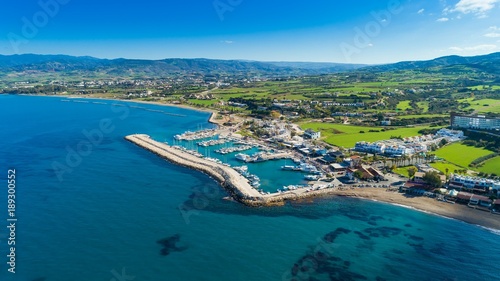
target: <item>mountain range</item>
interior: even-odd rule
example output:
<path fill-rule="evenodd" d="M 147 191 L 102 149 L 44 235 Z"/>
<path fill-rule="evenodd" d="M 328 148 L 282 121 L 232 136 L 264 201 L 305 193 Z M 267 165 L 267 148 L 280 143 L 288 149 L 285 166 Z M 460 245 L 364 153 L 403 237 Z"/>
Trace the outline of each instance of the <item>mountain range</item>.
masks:
<path fill-rule="evenodd" d="M 152 78 L 169 77 L 188 74 L 217 75 L 256 75 L 279 76 L 302 75 L 314 75 L 353 71 L 372 72 L 380 72 L 410 70 L 433 71 L 450 67 L 461 66 L 496 75 L 500 75 L 500 52 L 487 55 L 469 57 L 453 56 L 442 57 L 426 61 L 408 61 L 391 64 L 375 65 L 328 63 L 300 62 L 266 62 L 237 60 L 183 59 L 177 58 L 158 60 L 118 59 L 102 59 L 86 56 L 81 57 L 62 55 L 37 55 L 33 54 L 13 55 L 0 55 L 0 77 L 19 76 L 23 73 L 32 77 L 38 74 L 56 74 L 68 76 L 99 77 L 148 77 Z"/>

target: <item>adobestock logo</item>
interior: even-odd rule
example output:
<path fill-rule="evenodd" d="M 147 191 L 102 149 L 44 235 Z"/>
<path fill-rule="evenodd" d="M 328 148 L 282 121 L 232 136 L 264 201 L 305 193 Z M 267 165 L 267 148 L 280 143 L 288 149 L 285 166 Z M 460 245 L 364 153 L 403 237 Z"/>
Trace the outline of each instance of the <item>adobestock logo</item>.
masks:
<path fill-rule="evenodd" d="M 71 1 L 69 0 L 41 0 L 37 2 L 41 9 L 36 12 L 29 18 L 25 16 L 21 18 L 22 26 L 19 34 L 12 32 L 8 33 L 7 37 L 15 53 L 19 53 L 19 49 L 21 45 L 29 43 L 29 40 L 34 38 L 38 35 L 39 31 L 47 25 L 50 21 L 50 19 L 54 18 L 60 11 L 61 6 L 65 5 Z"/>
<path fill-rule="evenodd" d="M 403 9 L 399 0 L 390 0 L 387 5 L 387 9 L 377 11 L 373 11 L 370 13 L 373 19 L 365 24 L 363 28 L 358 26 L 354 28 L 355 34 L 351 43 L 343 42 L 339 46 L 347 62 L 352 62 L 352 55 L 359 54 L 364 49 L 373 46 L 372 40 L 380 35 L 383 29 L 390 25 L 394 16 L 400 13 Z"/>

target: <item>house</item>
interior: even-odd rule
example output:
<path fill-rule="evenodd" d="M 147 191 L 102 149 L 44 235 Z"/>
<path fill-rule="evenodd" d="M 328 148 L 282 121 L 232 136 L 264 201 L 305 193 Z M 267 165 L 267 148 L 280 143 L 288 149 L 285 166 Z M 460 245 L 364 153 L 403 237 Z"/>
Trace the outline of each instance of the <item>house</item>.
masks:
<path fill-rule="evenodd" d="M 464 203 L 469 205 L 473 205 L 490 208 L 489 207 L 491 206 L 491 201 L 488 197 L 474 194 L 465 192 L 458 192 L 457 197 L 456 195 L 457 201 L 457 202 L 462 203 Z"/>
<path fill-rule="evenodd" d="M 311 129 L 307 129 L 304 133 L 304 137 L 311 139 L 319 139 L 321 136 L 321 132 L 319 131 L 317 132 Z"/>
<path fill-rule="evenodd" d="M 376 180 L 383 179 L 383 174 L 377 170 L 371 167 L 365 167 L 361 166 L 358 168 L 347 168 L 346 171 L 346 176 L 350 178 L 352 180 L 354 177 L 354 173 L 359 172 L 361 172 L 361 179 L 368 180 Z M 331 164 L 334 165 L 336 164 Z"/>

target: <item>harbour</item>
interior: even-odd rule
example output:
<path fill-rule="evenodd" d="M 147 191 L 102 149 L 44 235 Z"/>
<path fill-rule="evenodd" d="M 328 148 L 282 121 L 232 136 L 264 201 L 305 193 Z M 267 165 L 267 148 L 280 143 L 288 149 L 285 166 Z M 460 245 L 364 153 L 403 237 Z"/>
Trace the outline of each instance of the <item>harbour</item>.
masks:
<path fill-rule="evenodd" d="M 293 185 L 276 188 L 276 192 L 265 192 L 258 189 L 260 185 L 260 179 L 258 176 L 248 173 L 248 169 L 244 166 L 233 168 L 228 164 L 216 159 L 204 157 L 197 153 L 178 146 L 169 146 L 168 144 L 156 141 L 152 139 L 147 135 L 137 134 L 126 136 L 125 139 L 175 164 L 197 170 L 210 176 L 229 192 L 233 199 L 248 206 L 268 206 L 283 205 L 286 200 L 295 200 L 326 195 L 334 192 L 335 185 L 331 183 L 312 182 L 311 184 L 303 185 Z M 268 155 L 264 161 L 292 156 L 281 152 L 275 157 Z"/>

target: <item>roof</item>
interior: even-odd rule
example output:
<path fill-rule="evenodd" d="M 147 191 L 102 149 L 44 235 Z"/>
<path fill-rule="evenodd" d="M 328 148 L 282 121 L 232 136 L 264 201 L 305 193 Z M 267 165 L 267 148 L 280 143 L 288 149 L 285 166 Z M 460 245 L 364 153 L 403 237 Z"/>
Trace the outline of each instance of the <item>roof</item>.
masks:
<path fill-rule="evenodd" d="M 494 203 L 492 204 L 496 205 L 500 205 L 500 199 L 496 199 Z"/>
<path fill-rule="evenodd" d="M 350 157 L 351 159 L 356 160 L 354 159 L 358 159 L 362 158 L 358 155 L 354 155 Z"/>
<path fill-rule="evenodd" d="M 425 174 L 424 172 L 416 172 L 414 176 L 418 178 L 423 178 Z"/>
<path fill-rule="evenodd" d="M 488 202 L 491 201 L 488 197 L 474 194 L 475 195 L 472 195 L 471 199 L 475 199 L 477 200 L 484 201 Z"/>

